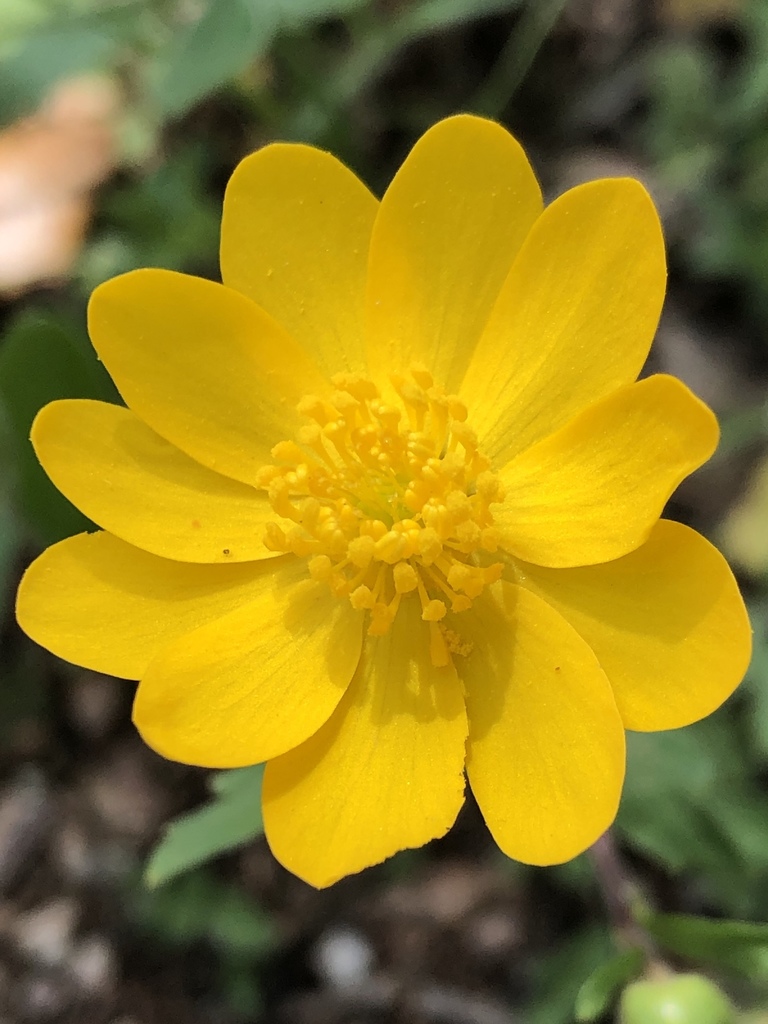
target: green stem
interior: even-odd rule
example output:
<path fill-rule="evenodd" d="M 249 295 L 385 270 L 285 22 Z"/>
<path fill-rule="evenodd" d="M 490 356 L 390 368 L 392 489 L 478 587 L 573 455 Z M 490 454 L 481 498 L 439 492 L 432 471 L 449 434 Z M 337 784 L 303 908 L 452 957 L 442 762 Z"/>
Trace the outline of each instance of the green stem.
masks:
<path fill-rule="evenodd" d="M 545 39 L 554 26 L 566 4 L 566 0 L 529 0 L 519 20 L 511 32 L 493 68 L 468 105 L 466 109 L 491 117 L 498 117 L 526 76 Z"/>

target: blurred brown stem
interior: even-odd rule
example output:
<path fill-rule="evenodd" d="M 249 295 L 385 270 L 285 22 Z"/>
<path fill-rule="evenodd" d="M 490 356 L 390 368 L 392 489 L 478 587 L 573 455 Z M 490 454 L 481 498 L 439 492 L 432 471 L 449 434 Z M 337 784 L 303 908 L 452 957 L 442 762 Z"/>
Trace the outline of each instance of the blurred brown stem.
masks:
<path fill-rule="evenodd" d="M 652 938 L 638 922 L 634 910 L 639 898 L 637 888 L 626 869 L 611 832 L 607 832 L 599 838 L 587 852 L 590 860 L 607 909 L 611 929 L 618 943 L 623 946 L 639 948 L 647 954 L 648 972 L 666 970 Z"/>

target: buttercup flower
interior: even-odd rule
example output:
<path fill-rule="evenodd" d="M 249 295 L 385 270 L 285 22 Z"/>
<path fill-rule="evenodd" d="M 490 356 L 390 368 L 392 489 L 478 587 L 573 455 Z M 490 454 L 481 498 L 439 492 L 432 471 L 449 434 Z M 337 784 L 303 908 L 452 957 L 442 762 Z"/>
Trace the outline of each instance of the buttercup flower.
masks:
<path fill-rule="evenodd" d="M 267 761 L 263 792 L 265 832 L 277 859 L 308 882 L 320 886 L 447 832 L 464 801 L 464 772 L 496 842 L 512 858 L 539 865 L 565 861 L 589 846 L 614 820 L 624 774 L 624 731 L 682 727 L 714 711 L 739 683 L 749 658 L 749 626 L 733 577 L 721 555 L 695 531 L 658 517 L 675 486 L 713 453 L 719 436 L 714 416 L 682 383 L 664 374 L 637 381 L 655 331 L 665 287 L 664 247 L 657 215 L 643 186 L 631 179 L 600 180 L 572 189 L 543 210 L 539 186 L 519 144 L 498 124 L 462 115 L 436 124 L 414 147 L 380 203 L 334 156 L 304 145 L 271 144 L 241 162 L 227 187 L 222 228 L 222 284 L 156 269 L 128 273 L 97 288 L 89 306 L 90 337 L 128 408 L 89 401 L 57 401 L 40 412 L 31 434 L 38 456 L 56 486 L 104 530 L 54 544 L 27 570 L 18 597 L 18 619 L 30 636 L 68 661 L 139 682 L 133 718 L 146 742 L 169 759 L 222 769 Z"/>

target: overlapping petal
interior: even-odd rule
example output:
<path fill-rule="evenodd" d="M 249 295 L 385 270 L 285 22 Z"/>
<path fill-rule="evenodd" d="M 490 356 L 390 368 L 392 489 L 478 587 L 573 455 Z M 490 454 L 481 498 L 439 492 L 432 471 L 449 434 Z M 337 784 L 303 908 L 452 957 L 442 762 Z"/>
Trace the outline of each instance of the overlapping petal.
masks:
<path fill-rule="evenodd" d="M 138 270 L 107 281 L 94 291 L 89 306 L 89 328 L 93 344 L 128 406 L 157 433 L 208 468 L 245 483 L 253 483 L 256 471 L 270 459 L 270 449 L 279 441 L 293 436 L 301 420 L 295 408 L 303 394 L 321 392 L 328 387 L 315 362 L 271 317 L 240 293 L 206 280 L 163 270 Z"/>
<path fill-rule="evenodd" d="M 330 154 L 306 145 L 271 144 L 246 157 L 237 167 L 228 184 L 224 202 L 221 243 L 221 270 L 224 283 L 253 299 L 311 353 L 326 374 L 365 369 L 363 318 L 364 296 L 370 234 L 378 206 L 376 199 L 351 171 Z"/>
<path fill-rule="evenodd" d="M 382 860 L 401 849 L 418 846 L 445 833 L 452 824 L 463 802 L 464 747 L 467 728 L 461 686 L 452 666 L 435 668 L 429 659 L 427 629 L 421 621 L 418 602 L 413 597 L 403 602 L 389 634 L 366 643 L 360 667 L 344 699 L 326 725 L 300 747 L 267 764 L 263 790 L 264 829 L 272 851 L 283 864 L 310 884 L 321 887 Z"/>
<path fill-rule="evenodd" d="M 502 127 L 477 117 L 443 120 L 417 142 L 381 203 L 333 156 L 306 146 L 274 144 L 243 160 L 226 191 L 221 250 L 223 285 L 160 270 L 135 271 L 98 287 L 89 306 L 90 336 L 129 408 L 84 401 L 55 402 L 40 413 L 32 431 L 36 452 L 57 487 L 109 532 L 75 537 L 52 547 L 29 567 L 18 592 L 18 620 L 31 637 L 66 659 L 96 670 L 140 680 L 133 719 L 147 742 L 165 757 L 210 768 L 234 768 L 267 760 L 263 796 L 266 836 L 280 862 L 319 887 L 447 832 L 463 802 L 465 746 L 470 783 L 491 831 L 506 854 L 534 865 L 563 862 L 588 847 L 614 821 L 624 774 L 624 728 L 668 730 L 714 711 L 739 683 L 750 657 L 750 625 L 733 577 L 720 554 L 690 529 L 656 520 L 674 487 L 713 452 L 718 436 L 714 416 L 678 381 L 661 375 L 635 384 L 656 327 L 666 279 L 662 232 L 650 197 L 636 180 L 603 180 L 572 189 L 542 213 L 540 190 L 522 149 Z M 301 397 L 331 398 L 333 373 L 367 370 L 388 401 L 401 391 L 411 431 L 394 438 L 397 412 L 373 401 L 369 383 L 348 378 L 329 402 L 306 404 L 327 429 L 326 444 L 312 427 L 297 437 L 325 465 L 310 471 L 295 445 L 276 448 L 275 503 L 297 522 L 284 545 L 315 560 L 268 552 L 261 536 L 276 514 L 255 482 L 277 443 L 297 436 Z M 428 455 L 463 445 L 475 479 L 474 439 L 458 403 L 442 401 L 418 368 L 410 392 L 389 377 L 406 373 L 423 363 L 449 395 L 457 391 L 507 496 L 489 507 L 495 530 L 486 530 L 489 490 L 469 488 L 458 457 L 438 469 Z M 472 606 L 427 627 L 420 614 L 441 614 L 446 591 L 466 577 L 463 559 L 497 544 L 506 577 L 475 597 L 481 577 L 466 579 Z M 439 668 L 431 660 L 440 628 L 453 660 Z M 391 624 L 382 610 L 394 587 L 401 605 Z M 435 432 L 436 449 L 423 441 L 422 429 Z"/>
<path fill-rule="evenodd" d="M 456 389 L 493 304 L 517 252 L 541 209 L 540 189 L 521 146 L 499 124 L 463 114 L 440 122 L 420 137 L 383 197 L 372 234 L 367 305 L 368 360 L 375 377 L 385 382 L 392 371 L 405 373 L 412 362 L 422 362 L 449 392 Z"/>
<path fill-rule="evenodd" d="M 506 500 L 493 514 L 505 548 L 518 557 L 545 566 L 576 566 L 608 561 L 623 555 L 640 545 L 647 537 L 667 501 L 681 480 L 707 460 L 716 448 L 719 432 L 713 413 L 676 378 L 657 375 L 619 389 L 585 410 L 553 435 L 527 449 L 498 474 L 506 490 Z"/>
<path fill-rule="evenodd" d="M 38 415 L 32 428 L 32 440 L 39 459 L 54 484 L 74 504 L 100 526 L 128 542 L 162 557 L 192 562 L 239 562 L 275 556 L 262 545 L 263 525 L 276 516 L 264 493 L 205 468 L 149 428 L 128 409 L 90 400 L 64 400 L 49 404 Z"/>
<path fill-rule="evenodd" d="M 506 854 L 523 862 L 541 865 L 563 862 L 583 851 L 611 825 L 618 807 L 624 772 L 624 731 L 608 680 L 591 650 L 571 626 L 545 602 L 530 592 L 503 582 L 475 602 L 472 612 L 456 620 L 456 627 L 474 648 L 458 667 L 466 689 L 467 709 L 470 726 L 467 767 L 471 787 L 495 840 Z"/>
<path fill-rule="evenodd" d="M 459 392 L 472 412 L 472 422 L 485 453 L 502 464 L 568 422 L 576 413 L 619 386 L 635 380 L 647 356 L 662 305 L 666 278 L 664 247 L 659 219 L 649 195 L 638 181 L 627 179 L 604 179 L 573 188 L 549 205 L 530 231 L 503 285 Z"/>
<path fill-rule="evenodd" d="M 302 743 L 328 719 L 347 688 L 359 661 L 362 639 L 362 616 L 332 594 L 329 588 L 307 578 L 304 560 L 293 560 L 272 572 L 268 586 L 225 616 L 197 629 L 164 648 L 150 664 L 139 685 L 134 705 L 134 721 L 146 742 L 164 756 L 180 762 L 215 768 L 234 768 L 268 760 Z"/>
<path fill-rule="evenodd" d="M 723 556 L 698 533 L 678 523 L 662 520 L 655 526 L 647 542 L 629 555 L 604 565 L 559 570 L 521 565 L 521 584 L 537 593 L 570 622 L 593 650 L 608 677 L 626 728 L 644 731 L 674 729 L 709 715 L 732 693 L 742 679 L 750 659 L 751 633 L 748 617 L 735 580 Z"/>
<path fill-rule="evenodd" d="M 22 628 L 34 640 L 63 659 L 96 671 L 129 679 L 140 679 L 152 658 L 169 643 L 255 599 L 257 595 L 271 591 L 271 573 L 294 560 L 290 558 L 229 566 L 184 564 L 148 554 L 107 533 L 80 534 L 47 548 L 27 569 L 17 595 L 17 618 Z"/>

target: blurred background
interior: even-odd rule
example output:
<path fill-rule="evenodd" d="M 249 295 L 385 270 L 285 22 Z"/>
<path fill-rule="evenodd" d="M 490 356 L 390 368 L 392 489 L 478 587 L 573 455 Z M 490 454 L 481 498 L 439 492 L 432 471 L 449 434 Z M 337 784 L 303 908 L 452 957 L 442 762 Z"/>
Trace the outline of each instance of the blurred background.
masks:
<path fill-rule="evenodd" d="M 667 514 L 699 529 L 721 546 L 737 570 L 753 618 L 756 651 L 747 682 L 709 721 L 678 733 L 630 736 L 628 779 L 615 835 L 628 868 L 657 911 L 768 921 L 768 0 L 118 0 L 1 0 L 0 20 L 0 1024 L 67 1022 L 74 1024 L 352 1024 L 562 1024 L 574 1020 L 574 1000 L 586 977 L 610 964 L 616 948 L 588 859 L 546 870 L 521 867 L 499 854 L 470 803 L 447 839 L 317 893 L 277 866 L 259 835 L 255 771 L 224 778 L 165 762 L 144 747 L 129 723 L 132 686 L 61 663 L 25 639 L 13 621 L 13 593 L 22 569 L 43 546 L 89 525 L 46 481 L 27 442 L 30 422 L 42 404 L 59 397 L 116 398 L 84 332 L 87 296 L 101 280 L 149 264 L 216 278 L 218 223 L 225 181 L 240 157 L 272 139 L 301 140 L 333 150 L 379 194 L 414 141 L 434 120 L 460 110 L 501 119 L 526 147 L 549 199 L 584 179 L 636 175 L 650 188 L 665 223 L 671 269 L 669 293 L 650 368 L 678 375 L 717 411 L 724 436 L 717 456 L 682 486 Z M 669 940 L 673 963 L 709 970 L 754 1021 L 768 1021 L 768 931 L 752 943 Z M 185 818 L 153 857 L 148 888 L 143 870 L 168 821 L 210 800 L 213 787 L 230 817 Z M 201 830 L 228 852 L 201 867 Z"/>

